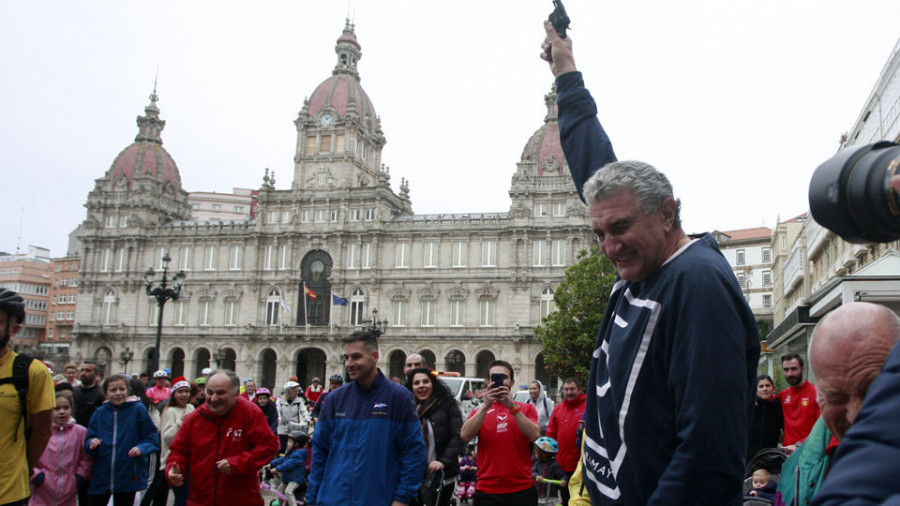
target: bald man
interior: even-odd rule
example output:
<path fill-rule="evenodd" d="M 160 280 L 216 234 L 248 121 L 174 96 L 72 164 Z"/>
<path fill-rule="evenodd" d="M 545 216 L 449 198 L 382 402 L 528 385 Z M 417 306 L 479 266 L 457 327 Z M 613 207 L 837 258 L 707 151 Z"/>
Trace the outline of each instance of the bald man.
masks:
<path fill-rule="evenodd" d="M 424 358 L 419 354 L 414 353 L 407 356 L 404 367 L 404 374 L 408 376 L 408 373 L 414 369 L 419 368 L 424 368 L 428 366 L 425 363 Z"/>
<path fill-rule="evenodd" d="M 810 364 L 816 376 L 818 388 L 817 395 L 822 414 L 806 441 L 785 463 L 782 473 L 792 477 L 799 461 L 804 462 L 799 471 L 799 489 L 795 490 L 792 484 L 795 480 L 780 480 L 778 490 L 784 503 L 792 504 L 795 493 L 801 504 L 808 503 L 829 480 L 823 480 L 834 457 L 829 446 L 830 435 L 841 441 L 855 421 L 870 388 L 900 335 L 900 317 L 884 306 L 869 303 L 855 302 L 838 308 L 824 317 L 815 328 L 809 351 Z"/>
<path fill-rule="evenodd" d="M 900 319 L 889 309 L 871 304 L 854 303 L 836 310 L 833 317 L 819 323 L 820 328 L 829 323 L 820 343 L 815 343 L 820 335 L 819 329 L 814 335 L 813 349 L 822 360 L 821 365 L 814 365 L 815 375 L 825 374 L 829 385 L 844 384 L 848 395 L 828 407 L 830 428 L 842 439 L 834 458 L 833 465 L 813 504 L 818 505 L 844 505 L 895 504 L 900 497 L 900 483 L 896 478 L 900 463 L 900 433 L 897 429 L 897 422 L 900 418 L 900 347 L 897 343 L 900 332 Z M 833 337 L 839 334 L 846 336 L 835 344 L 841 347 L 831 346 Z M 820 394 L 825 395 L 820 378 Z M 827 406 L 822 404 L 824 418 Z"/>
<path fill-rule="evenodd" d="M 828 314 L 816 327 L 810 348 L 810 362 L 817 379 L 819 402 L 825 424 L 835 437 L 841 440 L 858 415 L 870 387 L 900 335 L 900 318 L 892 311 L 884 306 L 870 303 L 856 302 L 841 307 Z"/>

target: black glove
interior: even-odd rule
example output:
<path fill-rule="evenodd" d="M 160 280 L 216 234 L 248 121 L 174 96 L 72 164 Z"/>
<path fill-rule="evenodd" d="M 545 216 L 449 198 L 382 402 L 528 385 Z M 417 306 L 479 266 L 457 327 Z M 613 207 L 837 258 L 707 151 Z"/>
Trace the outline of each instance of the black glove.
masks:
<path fill-rule="evenodd" d="M 36 488 L 40 487 L 43 483 L 45 478 L 45 474 L 43 471 L 32 476 L 31 481 L 32 485 Z"/>

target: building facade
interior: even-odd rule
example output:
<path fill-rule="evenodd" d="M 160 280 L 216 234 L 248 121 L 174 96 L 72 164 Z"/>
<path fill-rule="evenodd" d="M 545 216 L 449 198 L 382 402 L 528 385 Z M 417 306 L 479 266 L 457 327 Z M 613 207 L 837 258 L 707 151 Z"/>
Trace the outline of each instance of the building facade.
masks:
<path fill-rule="evenodd" d="M 45 337 L 40 346 L 43 355 L 49 357 L 68 356 L 71 339 L 75 321 L 75 310 L 77 297 L 80 265 L 80 257 L 73 256 L 51 259 L 49 267 L 50 284 Z"/>
<path fill-rule="evenodd" d="M 408 181 L 402 178 L 395 192 L 380 153 L 387 140 L 374 106 L 360 84 L 358 66 L 362 49 L 349 22 L 336 43 L 337 64 L 330 75 L 308 96 L 296 120 L 297 141 L 290 189 L 278 190 L 267 169 L 258 192 L 255 218 L 220 220 L 196 219 L 174 160 L 162 146 L 162 127 L 155 91 L 139 123 L 136 141 L 121 152 L 87 197 L 87 216 L 80 229 L 83 258 L 75 318 L 73 353 L 76 359 L 95 358 L 107 372 L 124 369 L 118 358 L 126 348 L 135 352 L 133 370 L 145 370 L 153 360 L 157 303 L 146 295 L 143 278 L 146 268 L 182 270 L 188 275 L 179 300 L 164 305 L 161 366 L 193 378 L 206 366 L 226 366 L 271 388 L 295 374 L 305 386 L 311 378 L 343 371 L 341 337 L 377 322 L 387 328 L 380 340 L 380 366 L 386 375 L 399 375 L 406 355 L 417 351 L 436 369 L 483 377 L 494 358 L 510 361 L 523 381 L 535 377 L 551 384 L 532 330 L 553 307 L 553 293 L 579 251 L 593 244 L 586 210 L 572 184 L 559 141 L 554 92 L 544 97 L 548 113 L 528 141 L 511 176 L 511 209 L 498 213 L 414 214 Z M 171 264 L 163 266 L 162 255 L 170 254 Z"/>
<path fill-rule="evenodd" d="M 772 239 L 772 230 L 767 227 L 758 227 L 721 232 L 717 231 L 713 232 L 719 244 L 720 249 L 731 266 L 740 285 L 746 299 L 758 322 L 763 321 L 770 326 L 772 321 L 773 307 L 773 276 L 772 265 L 773 259 L 771 243 Z"/>
<path fill-rule="evenodd" d="M 256 215 L 256 199 L 257 191 L 243 188 L 233 188 L 233 192 L 229 194 L 210 192 L 191 192 L 187 198 L 191 208 L 193 220 L 214 221 L 220 221 L 254 219 Z"/>
<path fill-rule="evenodd" d="M 0 254 L 0 288 L 5 288 L 16 292 L 25 299 L 26 320 L 15 337 L 11 338 L 10 345 L 14 351 L 37 354 L 37 347 L 45 338 L 49 294 L 51 283 L 49 249 L 29 245 L 27 253 L 21 254 Z"/>
<path fill-rule="evenodd" d="M 868 301 L 883 304 L 900 314 L 900 242 L 855 244 L 845 241 L 805 214 L 793 219 L 778 223 L 771 247 L 778 252 L 778 259 L 773 267 L 775 286 L 775 327 L 767 337 L 772 353 L 767 357 L 770 365 L 782 354 L 790 352 L 806 354 L 815 324 L 827 313 L 843 304 L 855 301 Z M 900 143 L 900 40 L 897 41 L 851 132 L 842 136 L 840 149 L 887 140 Z"/>

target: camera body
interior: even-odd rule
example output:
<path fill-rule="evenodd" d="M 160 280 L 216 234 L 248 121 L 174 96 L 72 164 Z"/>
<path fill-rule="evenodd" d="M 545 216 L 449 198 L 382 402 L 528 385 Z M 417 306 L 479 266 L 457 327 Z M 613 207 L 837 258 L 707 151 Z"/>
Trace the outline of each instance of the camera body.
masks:
<path fill-rule="evenodd" d="M 883 141 L 877 143 L 844 149 L 833 157 L 821 164 L 814 173 L 809 186 L 809 202 L 812 215 L 817 222 L 849 242 L 857 243 L 874 242 L 881 243 L 900 239 L 900 196 L 891 188 L 891 178 L 900 174 L 900 145 L 891 142 Z"/>

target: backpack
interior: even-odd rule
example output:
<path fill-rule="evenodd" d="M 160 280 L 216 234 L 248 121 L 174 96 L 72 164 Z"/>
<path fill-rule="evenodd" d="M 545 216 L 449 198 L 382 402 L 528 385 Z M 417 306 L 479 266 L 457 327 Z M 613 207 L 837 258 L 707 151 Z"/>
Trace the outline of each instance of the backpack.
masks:
<path fill-rule="evenodd" d="M 20 423 L 24 421 L 26 442 L 29 439 L 32 431 L 28 424 L 27 413 L 27 395 L 29 383 L 28 371 L 34 358 L 29 356 L 20 354 L 14 358 L 11 377 L 0 378 L 0 385 L 12 383 L 19 397 L 20 409 Z M 14 436 L 14 440 L 17 440 L 18 430 L 18 424 Z"/>

